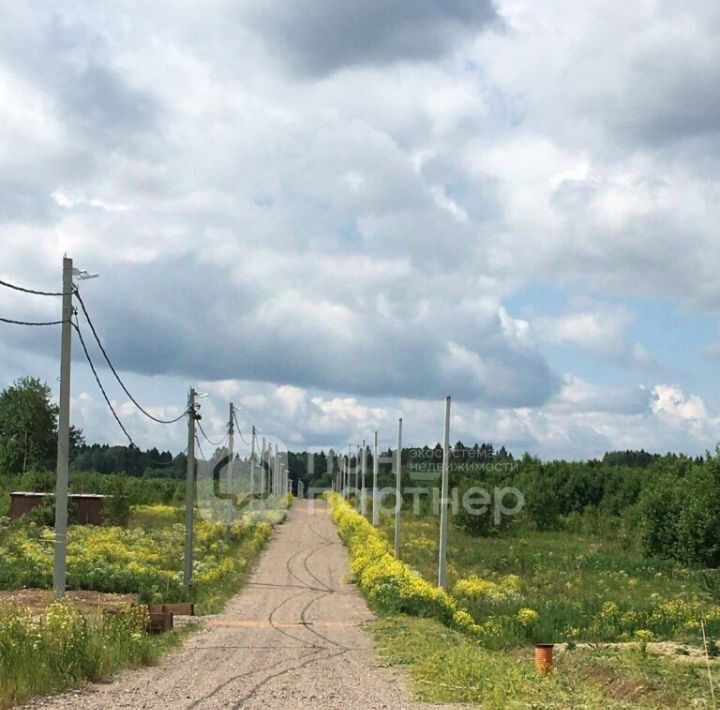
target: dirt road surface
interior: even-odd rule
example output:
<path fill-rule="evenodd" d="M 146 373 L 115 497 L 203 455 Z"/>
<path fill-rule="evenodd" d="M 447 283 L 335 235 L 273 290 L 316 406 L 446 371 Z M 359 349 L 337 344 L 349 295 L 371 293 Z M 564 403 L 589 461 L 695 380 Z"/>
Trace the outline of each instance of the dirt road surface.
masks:
<path fill-rule="evenodd" d="M 434 707 L 412 702 L 399 672 L 378 667 L 370 639 L 360 625 L 373 617 L 359 592 L 345 581 L 349 571 L 347 556 L 324 504 L 299 501 L 290 509 L 287 522 L 278 528 L 243 590 L 229 602 L 223 614 L 202 619 L 200 629 L 189 637 L 184 645 L 166 656 L 158 666 L 123 673 L 111 681 L 51 698 L 34 700 L 28 707 L 87 710 L 132 708 L 143 709 L 295 708 L 392 709 Z"/>

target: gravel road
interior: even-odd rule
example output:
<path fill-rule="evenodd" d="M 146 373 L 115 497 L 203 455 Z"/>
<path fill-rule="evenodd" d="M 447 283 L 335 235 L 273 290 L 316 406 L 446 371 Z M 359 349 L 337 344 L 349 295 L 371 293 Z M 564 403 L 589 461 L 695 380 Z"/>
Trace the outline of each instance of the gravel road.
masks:
<path fill-rule="evenodd" d="M 278 527 L 244 589 L 230 601 L 222 614 L 200 620 L 200 629 L 189 637 L 184 645 L 166 656 L 159 666 L 123 673 L 107 683 L 95 684 L 83 690 L 33 702 L 25 707 L 88 710 L 115 708 L 168 708 L 188 710 L 195 708 L 361 708 L 416 709 L 433 707 L 411 701 L 399 672 L 378 667 L 370 639 L 359 625 L 373 617 L 358 590 L 344 582 L 349 570 L 347 556 L 324 504 L 297 501 L 290 511 L 286 523 Z"/>

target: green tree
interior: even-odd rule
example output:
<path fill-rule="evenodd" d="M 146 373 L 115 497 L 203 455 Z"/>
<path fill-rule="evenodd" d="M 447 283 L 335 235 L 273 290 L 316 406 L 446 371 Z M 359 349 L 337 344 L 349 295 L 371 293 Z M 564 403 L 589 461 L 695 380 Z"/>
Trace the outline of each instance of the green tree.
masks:
<path fill-rule="evenodd" d="M 53 464 L 56 453 L 56 439 L 58 408 L 52 403 L 50 387 L 36 378 L 24 377 L 19 379 L 0 393 L 0 471 L 7 473 L 18 473 L 33 468 L 47 468 Z"/>

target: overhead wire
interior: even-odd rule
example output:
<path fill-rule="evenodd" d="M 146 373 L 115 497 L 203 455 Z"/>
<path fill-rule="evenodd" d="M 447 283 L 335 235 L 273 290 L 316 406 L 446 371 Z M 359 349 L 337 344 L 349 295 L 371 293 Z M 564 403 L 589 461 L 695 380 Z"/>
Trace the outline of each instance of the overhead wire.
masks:
<path fill-rule="evenodd" d="M 100 379 L 99 375 L 90 355 L 78 323 L 76 313 L 76 322 L 71 324 L 77 333 L 86 358 L 99 388 L 111 413 L 128 440 L 133 451 L 139 456 L 145 456 L 145 462 L 154 466 L 171 466 L 175 463 L 174 459 L 170 461 L 160 461 L 147 456 L 141 450 L 135 443 L 131 436 L 122 422 L 114 408 Z"/>
<path fill-rule="evenodd" d="M 62 320 L 58 321 L 37 322 L 23 321 L 17 320 L 0 317 L 0 322 L 17 325 L 38 327 L 43 326 L 50 326 L 61 325 L 66 322 Z"/>
<path fill-rule="evenodd" d="M 202 459 L 207 461 L 208 459 L 206 458 L 202 449 L 202 446 L 198 437 L 196 433 L 195 436 L 195 441 L 196 443 Z"/>
<path fill-rule="evenodd" d="M 68 295 L 62 292 L 49 292 L 32 289 L 15 285 L 2 280 L 0 280 L 0 286 L 1 286 L 17 291 L 29 294 L 43 296 L 49 296 L 56 297 Z"/>
<path fill-rule="evenodd" d="M 204 430 L 201 424 L 199 418 L 197 421 L 197 425 L 204 438 L 212 445 L 218 448 L 224 445 L 229 435 L 230 434 L 226 433 L 223 439 L 219 442 L 214 442 L 207 434 Z"/>
<path fill-rule="evenodd" d="M 175 423 L 186 416 L 187 410 L 174 419 L 166 420 L 156 417 L 145 410 L 130 393 L 114 367 L 99 337 L 77 288 L 75 286 L 71 293 L 75 295 L 81 306 L 84 315 L 96 341 L 109 367 L 125 393 L 136 407 L 147 417 L 159 423 L 170 424 Z M 71 319 L 70 323 L 77 333 L 86 358 L 99 388 L 114 418 L 128 440 L 131 447 L 136 453 L 141 453 L 139 449 L 119 417 L 113 406 L 101 381 L 82 334 L 77 316 L 77 311 L 74 309 L 75 323 Z M 64 292 L 51 292 L 28 288 L 0 280 L 0 286 L 23 293 L 40 296 L 57 297 L 68 295 Z M 17 325 L 37 327 L 61 325 L 68 321 L 63 320 L 42 322 L 24 321 L 0 317 L 0 322 Z M 158 466 L 168 466 L 173 465 L 174 461 L 160 461 L 150 458 L 147 463 Z"/>
<path fill-rule="evenodd" d="M 111 371 L 125 393 L 134 405 L 147 417 L 155 422 L 168 425 L 173 424 L 181 420 L 187 415 L 187 410 L 180 415 L 173 419 L 161 419 L 151 414 L 139 404 L 127 388 L 110 359 L 100 339 L 86 308 L 83 300 L 78 290 L 76 288 L 75 295 L 101 352 Z"/>
<path fill-rule="evenodd" d="M 77 333 L 86 358 L 89 364 L 98 386 L 114 418 L 132 446 L 138 448 L 117 414 L 103 386 L 91 357 L 88 350 L 76 317 L 76 322 L 72 324 Z"/>
<path fill-rule="evenodd" d="M 238 421 L 236 412 L 237 411 L 233 410 L 233 417 L 237 430 L 237 432 L 241 439 L 247 446 L 251 446 L 251 444 L 247 442 L 242 433 L 241 428 Z"/>

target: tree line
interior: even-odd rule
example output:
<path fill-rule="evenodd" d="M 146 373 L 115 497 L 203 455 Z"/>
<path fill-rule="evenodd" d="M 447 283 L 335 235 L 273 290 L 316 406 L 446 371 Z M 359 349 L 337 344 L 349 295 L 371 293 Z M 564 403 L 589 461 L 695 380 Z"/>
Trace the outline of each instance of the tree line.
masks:
<path fill-rule="evenodd" d="M 451 452 L 450 483 L 462 492 L 479 485 L 487 488 L 512 486 L 522 492 L 526 504 L 520 517 L 496 523 L 490 516 L 473 516 L 461 511 L 454 522 L 479 535 L 509 534 L 515 524 L 529 525 L 540 531 L 566 530 L 573 533 L 591 529 L 609 534 L 625 533 L 630 538 L 639 540 L 647 553 L 674 559 L 688 565 L 720 567 L 720 449 L 701 458 L 672 453 L 662 455 L 641 451 L 609 451 L 600 459 L 579 462 L 543 461 L 528 454 L 517 460 L 503 447 L 496 449 L 491 442 L 467 446 L 457 441 Z M 0 477 L 51 491 L 56 454 L 58 408 L 52 401 L 50 388 L 38 379 L 25 376 L 0 392 Z M 181 495 L 187 456 L 153 448 L 144 451 L 132 446 L 112 446 L 86 443 L 81 430 L 71 429 L 71 467 L 78 481 L 92 486 L 92 492 L 109 492 L 114 489 L 107 476 L 122 474 L 124 478 L 154 480 L 153 498 L 174 499 Z M 291 481 L 321 488 L 332 485 L 345 452 L 330 450 L 326 453 L 288 452 L 287 460 Z M 414 468 L 418 461 L 442 462 L 442 447 L 438 445 L 404 449 L 402 453 L 404 485 L 413 485 Z M 382 452 L 379 486 L 394 486 L 390 451 Z M 366 450 L 368 475 L 372 473 L 372 450 Z M 135 486 L 132 498 L 138 502 L 142 497 L 141 487 Z"/>

